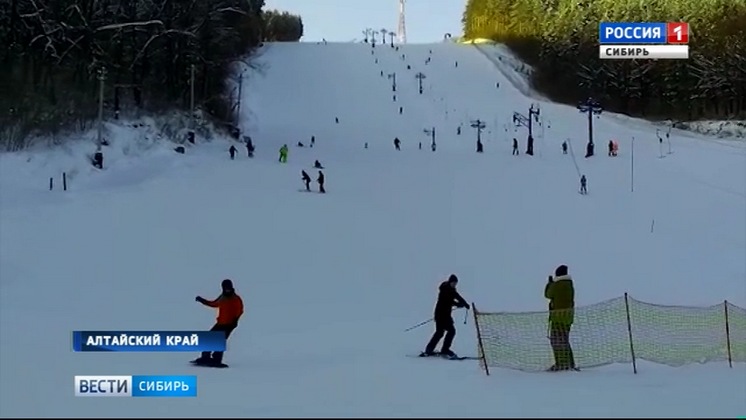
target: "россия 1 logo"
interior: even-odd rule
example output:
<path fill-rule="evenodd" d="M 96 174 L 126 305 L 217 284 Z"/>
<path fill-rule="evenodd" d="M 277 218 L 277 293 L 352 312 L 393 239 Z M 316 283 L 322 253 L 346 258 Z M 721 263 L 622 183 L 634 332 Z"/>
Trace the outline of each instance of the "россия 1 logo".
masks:
<path fill-rule="evenodd" d="M 688 24 L 684 22 L 652 23 L 602 22 L 599 26 L 599 58 L 604 59 L 688 59 L 689 53 L 689 41 L 690 29 Z"/>

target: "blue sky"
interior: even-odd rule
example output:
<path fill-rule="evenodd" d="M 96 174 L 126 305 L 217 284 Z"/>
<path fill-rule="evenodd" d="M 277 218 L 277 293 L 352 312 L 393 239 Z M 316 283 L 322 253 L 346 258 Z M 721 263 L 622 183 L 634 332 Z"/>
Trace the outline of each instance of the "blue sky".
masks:
<path fill-rule="evenodd" d="M 396 31 L 398 21 L 398 0 L 265 0 L 265 9 L 278 9 L 300 15 L 304 23 L 304 36 L 302 41 L 318 41 L 325 37 L 328 41 L 345 42 L 363 38 L 362 31 L 367 27 L 379 30 L 383 28 Z M 455 37 L 461 33 L 461 18 L 467 0 L 408 0 L 405 7 L 407 36 L 408 43 L 424 43 L 441 41 L 445 33 L 450 33 Z"/>

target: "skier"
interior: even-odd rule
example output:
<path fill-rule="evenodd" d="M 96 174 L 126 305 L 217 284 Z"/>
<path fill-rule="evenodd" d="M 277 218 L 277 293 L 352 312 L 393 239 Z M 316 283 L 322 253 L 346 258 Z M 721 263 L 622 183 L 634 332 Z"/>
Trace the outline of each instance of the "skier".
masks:
<path fill-rule="evenodd" d="M 461 135 L 461 126 L 458 126 L 457 129 L 457 135 Z"/>
<path fill-rule="evenodd" d="M 302 170 L 302 179 L 305 184 L 306 188 L 306 191 L 311 191 L 310 189 L 310 185 L 311 179 L 309 175 L 304 171 L 306 170 Z"/>
<path fill-rule="evenodd" d="M 527 141 L 527 149 L 526 154 L 532 156 L 533 156 L 533 148 L 534 140 L 532 136 L 533 135 L 529 135 Z"/>
<path fill-rule="evenodd" d="M 243 301 L 236 292 L 230 279 L 224 279 L 221 284 L 222 292 L 220 296 L 214 300 L 210 301 L 198 296 L 194 299 L 204 305 L 218 309 L 217 323 L 209 331 L 221 331 L 225 333 L 226 341 L 234 329 L 238 326 L 238 322 L 244 311 Z M 228 367 L 222 363 L 223 353 L 219 351 L 213 352 L 206 351 L 202 353 L 200 357 L 191 363 L 221 367 Z"/>
<path fill-rule="evenodd" d="M 232 144 L 229 150 L 230 155 L 230 159 L 233 160 L 235 159 L 235 155 L 237 151 L 236 147 L 233 145 Z"/>
<path fill-rule="evenodd" d="M 587 151 L 585 157 L 586 158 L 592 157 L 594 154 L 594 143 L 592 142 L 588 142 L 587 145 Z"/>
<path fill-rule="evenodd" d="M 322 171 L 318 171 L 318 176 L 317 181 L 319 185 L 319 193 L 324 193 L 326 192 L 324 188 L 325 177 Z"/>
<path fill-rule="evenodd" d="M 395 149 L 398 151 L 400 151 L 400 141 L 397 136 L 394 140 Z"/>
<path fill-rule="evenodd" d="M 568 146 L 567 141 L 563 141 L 562 146 L 562 148 L 563 154 L 567 154 L 568 148 Z"/>
<path fill-rule="evenodd" d="M 310 147 L 313 147 L 315 144 L 315 136 L 312 135 L 311 138 L 310 143 Z"/>
<path fill-rule="evenodd" d="M 585 175 L 582 175 L 580 180 L 581 186 L 580 193 L 584 195 L 588 194 L 587 193 L 587 180 Z"/>
<path fill-rule="evenodd" d="M 254 146 L 251 137 L 247 136 L 244 137 L 244 138 L 246 145 L 248 156 L 249 158 L 253 158 L 254 152 Z"/>
<path fill-rule="evenodd" d="M 399 109 L 399 114 L 402 115 L 403 113 L 403 107 L 400 106 Z"/>
<path fill-rule="evenodd" d="M 577 370 L 569 338 L 570 331 L 574 320 L 574 287 L 572 278 L 568 274 L 568 267 L 564 264 L 556 268 L 554 278 L 550 275 L 544 291 L 545 297 L 550 300 L 549 305 L 549 336 L 556 364 L 549 368 L 550 371 Z"/>
<path fill-rule="evenodd" d="M 303 143 L 299 141 L 297 144 L 297 147 L 305 147 L 304 143 Z"/>
<path fill-rule="evenodd" d="M 446 282 L 440 283 L 438 297 L 434 312 L 434 318 L 436 331 L 428 343 L 425 350 L 420 356 L 424 357 L 436 355 L 435 348 L 445 333 L 445 338 L 439 354 L 446 357 L 455 358 L 457 356 L 450 348 L 455 337 L 456 331 L 451 313 L 453 306 L 470 309 L 470 305 L 466 301 L 456 290 L 458 279 L 456 275 L 452 273 Z"/>
<path fill-rule="evenodd" d="M 319 160 L 315 160 L 314 164 L 314 168 L 319 169 L 324 169 L 324 168 L 321 164 Z"/>
<path fill-rule="evenodd" d="M 512 155 L 519 155 L 519 153 L 518 146 L 519 148 L 518 142 L 516 138 L 514 138 L 513 141 Z"/>
<path fill-rule="evenodd" d="M 99 169 L 103 169 L 103 163 L 104 157 L 103 159 L 103 154 L 100 148 L 95 152 L 92 161 L 93 166 Z"/>
<path fill-rule="evenodd" d="M 285 144 L 280 148 L 279 153 L 280 153 L 279 162 L 283 163 L 287 163 L 288 150 L 288 146 Z"/>
<path fill-rule="evenodd" d="M 614 148 L 614 144 L 612 140 L 609 140 L 608 147 L 608 156 L 613 156 Z"/>
<path fill-rule="evenodd" d="M 422 151 L 422 142 L 419 142 L 418 146 L 420 151 L 421 149 Z"/>

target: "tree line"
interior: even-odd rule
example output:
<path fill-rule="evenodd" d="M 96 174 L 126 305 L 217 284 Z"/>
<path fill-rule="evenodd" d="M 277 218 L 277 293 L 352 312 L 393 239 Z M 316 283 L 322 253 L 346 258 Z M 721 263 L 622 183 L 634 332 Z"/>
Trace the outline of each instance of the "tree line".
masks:
<path fill-rule="evenodd" d="M 237 62 L 250 60 L 264 39 L 265 31 L 287 40 L 299 40 L 303 31 L 284 23 L 266 26 L 263 12 L 264 0 L 243 0 L 177 1 L 167 0 L 3 0 L 0 4 L 0 122 L 0 142 L 10 149 L 22 147 L 30 133 L 53 133 L 72 128 L 85 129 L 97 116 L 99 78 L 105 78 L 104 98 L 107 116 L 134 111 L 148 113 L 189 109 L 191 93 L 190 79 L 194 71 L 195 106 L 220 126 L 228 127 L 235 123 L 234 101 L 227 80 Z"/>
<path fill-rule="evenodd" d="M 660 118 L 684 120 L 746 118 L 746 0 L 468 0 L 463 17 L 464 36 L 468 39 L 485 38 L 506 44 L 519 57 L 533 67 L 532 82 L 535 88 L 555 100 L 571 104 L 593 96 L 608 110 L 654 119 Z M 598 56 L 599 22 L 671 22 L 686 21 L 690 28 L 690 54 L 688 60 L 601 60 Z"/>

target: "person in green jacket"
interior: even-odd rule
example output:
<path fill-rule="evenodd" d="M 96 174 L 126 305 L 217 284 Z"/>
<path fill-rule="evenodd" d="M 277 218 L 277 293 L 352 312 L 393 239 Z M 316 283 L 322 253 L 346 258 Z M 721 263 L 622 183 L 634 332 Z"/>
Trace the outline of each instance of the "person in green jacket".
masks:
<path fill-rule="evenodd" d="M 285 144 L 280 148 L 279 152 L 280 152 L 279 162 L 283 163 L 287 163 L 288 150 L 288 146 Z"/>
<path fill-rule="evenodd" d="M 549 305 L 549 338 L 553 351 L 555 363 L 549 370 L 551 371 L 576 370 L 573 352 L 570 343 L 569 335 L 574 319 L 574 287 L 572 278 L 568 275 L 568 267 L 564 264 L 556 268 L 554 277 L 550 276 L 544 292 L 546 298 L 550 300 Z"/>

